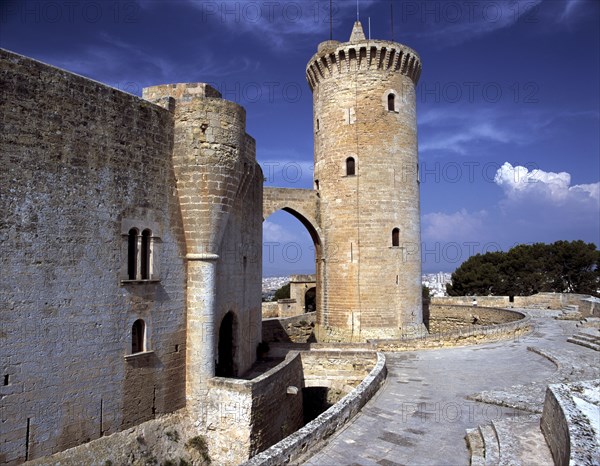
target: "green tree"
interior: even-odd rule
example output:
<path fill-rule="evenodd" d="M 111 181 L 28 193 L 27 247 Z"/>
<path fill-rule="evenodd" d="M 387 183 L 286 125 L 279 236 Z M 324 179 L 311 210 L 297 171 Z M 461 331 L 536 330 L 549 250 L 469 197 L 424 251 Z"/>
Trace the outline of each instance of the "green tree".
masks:
<path fill-rule="evenodd" d="M 422 299 L 425 300 L 429 300 L 430 298 L 430 288 L 427 286 L 426 285 L 422 285 Z"/>
<path fill-rule="evenodd" d="M 580 241 L 558 241 L 552 244 L 536 243 L 532 245 L 518 245 L 506 252 L 495 252 L 473 256 L 459 266 L 452 275 L 452 283 L 447 286 L 448 294 L 452 296 L 471 295 L 529 295 L 544 291 L 557 292 L 565 292 L 597 295 L 600 285 L 600 253 L 594 244 Z"/>
<path fill-rule="evenodd" d="M 289 299 L 290 297 L 290 285 L 289 283 L 285 285 L 284 285 L 277 290 L 273 298 L 273 301 L 277 301 L 280 299 Z"/>

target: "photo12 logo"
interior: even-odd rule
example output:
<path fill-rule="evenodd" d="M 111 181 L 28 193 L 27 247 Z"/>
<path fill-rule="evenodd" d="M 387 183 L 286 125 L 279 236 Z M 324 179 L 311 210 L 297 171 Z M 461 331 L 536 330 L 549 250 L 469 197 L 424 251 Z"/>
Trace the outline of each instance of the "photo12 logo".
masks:
<path fill-rule="evenodd" d="M 103 21 L 126 24 L 139 22 L 141 17 L 141 8 L 139 2 L 133 1 L 75 1 L 71 0 L 59 1 L 30 0 L 15 2 L 6 2 L 0 9 L 0 23 L 15 19 L 23 23 L 39 24 L 44 23 L 66 23 L 71 24 L 80 23 L 96 23 Z"/>

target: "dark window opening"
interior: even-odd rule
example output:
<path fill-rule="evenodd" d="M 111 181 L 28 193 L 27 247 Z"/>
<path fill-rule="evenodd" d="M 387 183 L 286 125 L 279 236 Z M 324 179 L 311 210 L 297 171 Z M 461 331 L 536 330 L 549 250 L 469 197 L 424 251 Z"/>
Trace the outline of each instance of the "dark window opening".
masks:
<path fill-rule="evenodd" d="M 355 159 L 351 157 L 350 157 L 346 159 L 346 175 L 349 176 L 354 176 L 356 171 L 355 163 Z"/>
<path fill-rule="evenodd" d="M 146 349 L 144 347 L 145 327 L 145 323 L 142 319 L 138 319 L 133 323 L 132 330 L 132 353 L 137 353 L 142 352 Z"/>
<path fill-rule="evenodd" d="M 509 301 L 510 303 L 514 303 L 514 296 L 509 296 Z"/>
<path fill-rule="evenodd" d="M 315 180 L 315 184 L 316 190 L 319 190 L 319 180 Z"/>
<path fill-rule="evenodd" d="M 320 129 L 320 122 L 318 118 L 316 121 L 316 130 L 319 131 Z"/>
<path fill-rule="evenodd" d="M 150 279 L 151 267 L 151 231 L 147 229 L 142 232 L 141 245 L 141 278 L 144 280 Z"/>
<path fill-rule="evenodd" d="M 177 343 L 175 346 L 175 352 L 178 353 L 179 353 L 179 346 Z"/>
<path fill-rule="evenodd" d="M 391 92 L 388 96 L 388 111 L 395 111 L 395 95 L 392 93 Z"/>
<path fill-rule="evenodd" d="M 135 281 L 137 273 L 137 244 L 138 230 L 132 227 L 128 234 L 128 278 Z"/>
<path fill-rule="evenodd" d="M 399 245 L 399 235 L 400 231 L 399 228 L 394 228 L 392 231 L 392 246 L 394 247 L 398 247 Z"/>
<path fill-rule="evenodd" d="M 9 376 L 10 375 L 6 374 L 4 376 L 4 386 L 5 386 L 9 385 Z"/>

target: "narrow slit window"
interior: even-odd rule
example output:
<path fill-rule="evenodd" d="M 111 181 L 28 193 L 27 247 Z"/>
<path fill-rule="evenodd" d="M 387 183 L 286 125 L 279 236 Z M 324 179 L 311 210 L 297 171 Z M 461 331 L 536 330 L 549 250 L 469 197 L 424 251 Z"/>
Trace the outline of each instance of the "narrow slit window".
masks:
<path fill-rule="evenodd" d="M 151 273 L 151 241 L 152 235 L 151 230 L 147 229 L 142 232 L 141 243 L 141 258 L 140 265 L 141 277 L 144 281 L 150 279 Z"/>
<path fill-rule="evenodd" d="M 130 280 L 135 280 L 137 276 L 137 253 L 138 249 L 137 245 L 138 235 L 138 231 L 135 227 L 129 230 L 128 237 L 128 264 L 127 262 L 128 278 Z"/>
<path fill-rule="evenodd" d="M 399 247 L 399 235 L 400 231 L 399 228 L 394 228 L 392 231 L 392 246 L 395 247 Z"/>
<path fill-rule="evenodd" d="M 132 354 L 133 354 L 145 351 L 145 323 L 143 319 L 138 319 L 133 323 L 132 330 Z"/>
<path fill-rule="evenodd" d="M 391 92 L 388 96 L 388 111 L 395 111 L 395 95 L 392 93 Z"/>
<path fill-rule="evenodd" d="M 354 176 L 356 172 L 356 168 L 355 159 L 352 157 L 348 157 L 346 160 L 346 175 L 349 176 Z"/>

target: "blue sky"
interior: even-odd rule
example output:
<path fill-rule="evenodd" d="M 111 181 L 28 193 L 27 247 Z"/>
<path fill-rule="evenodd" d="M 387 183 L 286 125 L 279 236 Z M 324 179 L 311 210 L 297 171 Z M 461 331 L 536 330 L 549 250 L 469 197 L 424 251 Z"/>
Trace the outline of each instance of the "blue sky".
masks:
<path fill-rule="evenodd" d="M 423 70 L 417 91 L 424 272 L 452 271 L 472 253 L 506 249 L 518 243 L 579 239 L 600 243 L 600 88 L 600 2 L 595 0 L 449 1 L 399 1 L 394 1 L 394 39 L 415 49 L 421 55 Z M 0 46 L 138 95 L 144 86 L 176 82 L 210 82 L 227 98 L 243 105 L 247 111 L 248 131 L 257 141 L 257 157 L 268 179 L 267 186 L 312 188 L 312 97 L 305 79 L 305 66 L 320 42 L 329 38 L 329 0 L 196 1 L 192 0 L 120 1 L 8 1 L 0 5 Z M 314 253 L 307 231 L 290 215 L 278 212 L 265 221 L 264 276 L 311 272 L 314 268 Z M 390 0 L 360 0 L 360 17 L 366 31 L 370 16 L 372 39 L 391 39 Z M 333 38 L 346 42 L 356 16 L 355 0 L 334 1 Z"/>

